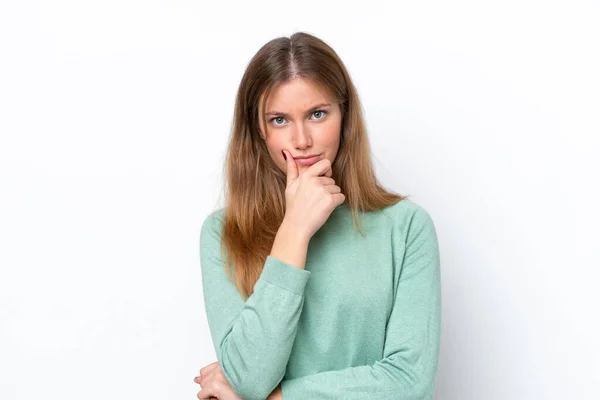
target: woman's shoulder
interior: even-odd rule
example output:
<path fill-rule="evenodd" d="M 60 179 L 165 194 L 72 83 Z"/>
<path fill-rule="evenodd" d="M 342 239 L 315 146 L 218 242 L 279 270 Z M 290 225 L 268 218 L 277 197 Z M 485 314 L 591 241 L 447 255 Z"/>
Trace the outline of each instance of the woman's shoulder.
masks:
<path fill-rule="evenodd" d="M 214 210 L 209 213 L 204 219 L 201 226 L 201 234 L 204 235 L 210 233 L 214 235 L 220 236 L 224 222 L 225 214 L 225 207 L 221 207 Z"/>
<path fill-rule="evenodd" d="M 408 231 L 411 226 L 417 225 L 421 226 L 426 225 L 433 225 L 433 219 L 427 209 L 419 203 L 414 200 L 408 198 L 404 198 L 396 203 L 382 209 L 381 212 L 394 221 L 395 227 L 405 233 Z"/>
<path fill-rule="evenodd" d="M 210 212 L 209 213 L 206 217 L 204 222 L 213 222 L 218 221 L 223 222 L 224 220 L 226 207 L 219 207 Z"/>
<path fill-rule="evenodd" d="M 388 206 L 382 209 L 381 212 L 396 220 L 399 219 L 403 219 L 407 217 L 412 218 L 416 216 L 420 216 L 429 215 L 429 212 L 419 203 L 412 199 L 404 198 L 396 203 Z"/>

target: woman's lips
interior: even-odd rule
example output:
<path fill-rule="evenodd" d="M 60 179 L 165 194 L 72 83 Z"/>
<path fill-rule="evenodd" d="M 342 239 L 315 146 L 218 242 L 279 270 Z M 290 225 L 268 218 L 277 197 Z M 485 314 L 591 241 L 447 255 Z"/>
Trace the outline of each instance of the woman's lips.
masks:
<path fill-rule="evenodd" d="M 296 163 L 296 164 L 304 166 L 309 166 L 315 163 L 320 160 L 320 155 L 319 155 L 308 158 L 296 158 L 294 159 Z"/>

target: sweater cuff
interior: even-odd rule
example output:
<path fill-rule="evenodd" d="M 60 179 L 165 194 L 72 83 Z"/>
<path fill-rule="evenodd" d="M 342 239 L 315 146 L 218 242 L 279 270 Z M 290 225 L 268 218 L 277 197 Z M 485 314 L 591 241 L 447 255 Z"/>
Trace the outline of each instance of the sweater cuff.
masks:
<path fill-rule="evenodd" d="M 272 284 L 300 295 L 304 295 L 304 290 L 311 272 L 294 266 L 284 262 L 272 256 L 268 255 L 260 278 L 265 280 Z"/>

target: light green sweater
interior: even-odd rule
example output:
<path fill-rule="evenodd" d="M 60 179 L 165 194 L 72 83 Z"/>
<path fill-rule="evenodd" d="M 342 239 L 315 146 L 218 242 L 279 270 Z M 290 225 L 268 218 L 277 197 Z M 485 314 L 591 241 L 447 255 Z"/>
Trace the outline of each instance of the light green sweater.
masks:
<path fill-rule="evenodd" d="M 431 216 L 417 203 L 406 199 L 382 210 L 361 214 L 366 237 L 354 231 L 350 209 L 345 205 L 338 206 L 309 242 L 305 269 L 299 269 L 271 256 L 267 257 L 260 277 L 254 287 L 254 292 L 245 303 L 233 283 L 228 280 L 219 250 L 224 208 L 212 212 L 202 224 L 200 244 L 203 295 L 207 319 L 217 357 L 226 378 L 239 396 L 248 400 L 264 400 L 281 381 L 283 400 L 374 399 L 420 400 L 433 398 L 438 361 L 441 317 L 440 257 L 436 232 Z"/>

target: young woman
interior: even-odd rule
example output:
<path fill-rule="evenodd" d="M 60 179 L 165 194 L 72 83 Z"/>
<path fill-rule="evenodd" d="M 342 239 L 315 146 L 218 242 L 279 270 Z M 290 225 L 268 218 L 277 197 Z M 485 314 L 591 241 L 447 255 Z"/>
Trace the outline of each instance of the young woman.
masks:
<path fill-rule="evenodd" d="M 383 188 L 375 176 L 358 94 L 342 61 L 330 46 L 314 36 L 301 32 L 272 40 L 262 47 L 249 63 L 238 90 L 226 163 L 226 206 L 211 213 L 201 225 L 200 249 L 204 305 L 218 361 L 202 368 L 194 381 L 202 387 L 197 398 L 240 399 L 431 399 L 434 391 L 439 349 L 441 313 L 440 259 L 435 226 L 430 216 L 419 204 Z"/>

